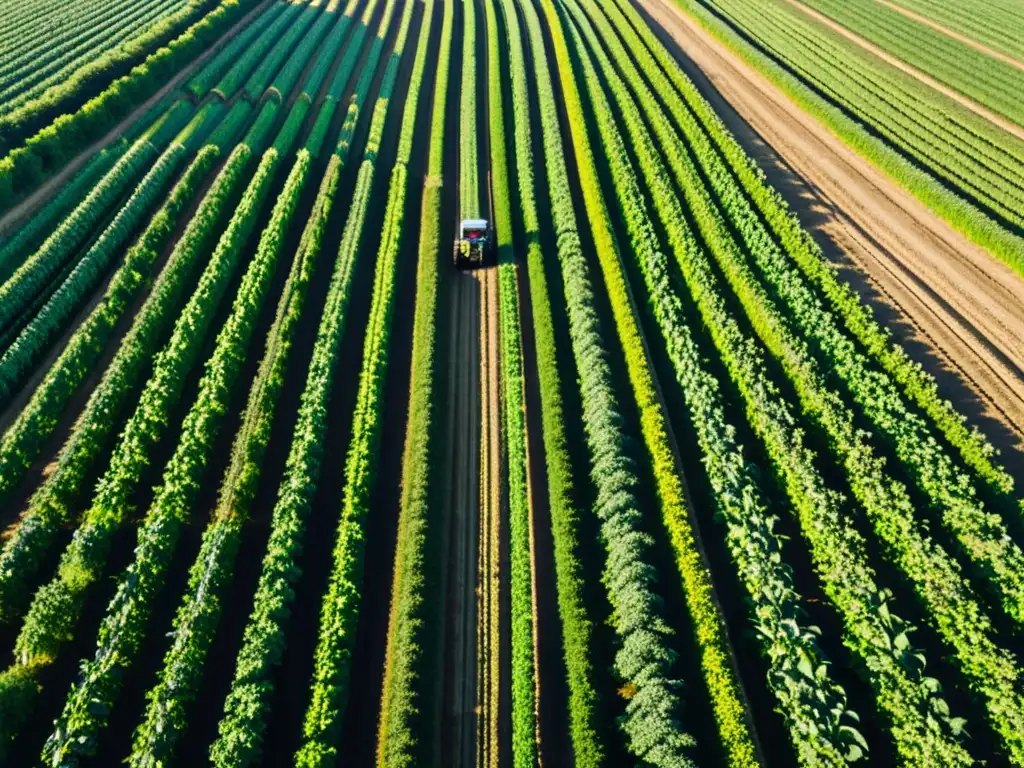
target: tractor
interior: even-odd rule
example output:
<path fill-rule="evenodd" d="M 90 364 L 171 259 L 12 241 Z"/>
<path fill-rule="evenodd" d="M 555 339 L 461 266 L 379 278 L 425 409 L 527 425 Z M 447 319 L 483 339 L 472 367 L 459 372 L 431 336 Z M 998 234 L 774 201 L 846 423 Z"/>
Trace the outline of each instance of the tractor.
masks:
<path fill-rule="evenodd" d="M 464 268 L 481 266 L 492 258 L 495 247 L 493 232 L 487 220 L 479 219 L 463 219 L 460 225 L 458 235 L 454 242 L 453 253 L 453 260 L 456 268 Z"/>

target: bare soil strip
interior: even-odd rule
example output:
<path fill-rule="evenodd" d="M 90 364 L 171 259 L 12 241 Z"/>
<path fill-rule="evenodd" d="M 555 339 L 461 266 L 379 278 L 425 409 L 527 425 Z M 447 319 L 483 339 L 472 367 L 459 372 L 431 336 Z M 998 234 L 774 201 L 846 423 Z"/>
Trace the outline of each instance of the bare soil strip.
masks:
<path fill-rule="evenodd" d="M 875 0 L 880 4 L 913 20 L 975 49 L 982 53 L 1024 71 L 1024 62 L 989 47 L 911 10 L 900 6 L 886 0 Z"/>
<path fill-rule="evenodd" d="M 1024 479 L 1024 283 L 1014 272 L 969 242 L 800 109 L 669 0 L 641 0 L 642 7 L 664 30 L 655 29 L 741 144 L 756 160 L 830 258 L 846 271 L 846 277 L 874 308 L 911 355 L 936 377 L 944 394 L 956 403 L 1001 448 L 1008 470 Z"/>
<path fill-rule="evenodd" d="M 805 5 L 799 0 L 784 0 L 789 4 L 798 9 L 808 16 L 894 67 L 916 79 L 1019 139 L 1024 140 L 1024 128 L 1010 120 L 992 111 L 958 91 L 942 83 L 865 39 L 821 13 Z"/>
<path fill-rule="evenodd" d="M 484 432 L 480 455 L 480 556 L 482 564 L 479 591 L 479 647 L 477 653 L 481 686 L 477 693 L 480 714 L 477 750 L 480 757 L 478 765 L 496 768 L 501 762 L 499 727 L 501 720 L 500 694 L 503 681 L 500 672 L 500 600 L 502 579 L 500 545 L 502 527 L 501 468 L 501 443 L 498 292 L 497 270 L 494 266 L 474 273 L 483 300 L 479 317 L 480 350 L 481 422 Z"/>
<path fill-rule="evenodd" d="M 449 456 L 452 524 L 448 563 L 447 635 L 444 722 L 442 726 L 442 763 L 453 768 L 469 768 L 475 765 L 476 705 L 476 581 L 480 486 L 480 340 L 478 327 L 480 300 L 479 284 L 472 274 L 454 273 L 451 277 L 451 307 L 449 375 L 451 420 L 445 455 Z"/>

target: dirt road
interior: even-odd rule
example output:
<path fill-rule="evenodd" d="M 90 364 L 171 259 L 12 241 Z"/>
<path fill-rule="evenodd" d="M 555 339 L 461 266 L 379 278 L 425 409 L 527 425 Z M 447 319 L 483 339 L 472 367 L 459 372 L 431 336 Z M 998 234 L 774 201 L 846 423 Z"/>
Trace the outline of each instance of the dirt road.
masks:
<path fill-rule="evenodd" d="M 1024 62 L 1014 58 L 963 35 L 924 16 L 887 0 L 875 0 L 880 4 L 913 20 L 994 58 L 1024 71 Z"/>
<path fill-rule="evenodd" d="M 642 8 L 658 23 L 652 25 L 745 149 L 755 158 L 829 258 L 843 268 L 845 278 L 875 307 L 876 313 L 891 329 L 910 354 L 938 379 L 941 390 L 1003 450 L 1003 460 L 1020 483 L 1024 478 L 1024 283 L 1011 269 L 962 237 L 791 102 L 768 81 L 711 36 L 670 0 L 640 0 Z"/>
<path fill-rule="evenodd" d="M 498 283 L 496 267 L 492 266 L 472 274 L 478 282 L 482 303 L 479 317 L 481 406 L 480 421 L 483 432 L 480 455 L 480 510 L 478 644 L 478 709 L 480 713 L 477 737 L 478 766 L 495 768 L 502 763 L 500 734 L 502 677 L 501 657 L 502 555 L 503 516 L 501 486 L 501 431 L 500 404 Z"/>
<path fill-rule="evenodd" d="M 472 273 L 453 272 L 451 276 L 449 296 L 451 315 L 447 374 L 450 392 L 447 437 L 444 450 L 449 462 L 450 537 L 446 570 L 447 576 L 444 704 L 442 728 L 442 764 L 454 768 L 469 768 L 475 764 L 476 708 L 476 602 L 480 485 L 480 337 L 479 333 L 480 285 Z"/>

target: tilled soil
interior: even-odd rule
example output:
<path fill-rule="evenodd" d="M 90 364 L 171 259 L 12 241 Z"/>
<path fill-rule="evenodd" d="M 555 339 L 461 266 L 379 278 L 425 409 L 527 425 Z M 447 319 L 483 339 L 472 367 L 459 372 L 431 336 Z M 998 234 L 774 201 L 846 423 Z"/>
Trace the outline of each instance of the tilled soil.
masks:
<path fill-rule="evenodd" d="M 451 504 L 447 570 L 445 666 L 441 748 L 443 765 L 453 768 L 469 768 L 475 764 L 476 706 L 476 607 L 478 530 L 480 510 L 480 420 L 481 366 L 479 323 L 481 298 L 479 282 L 472 273 L 457 272 L 450 275 L 450 324 L 448 370 L 449 393 L 447 437 L 443 455 L 448 457 L 448 498 Z"/>
<path fill-rule="evenodd" d="M 667 0 L 641 0 L 658 33 L 747 152 L 752 155 L 824 251 L 912 357 L 938 380 L 941 391 L 1002 450 L 1005 466 L 1020 480 L 1024 475 L 1024 283 L 1018 275 L 960 235 L 789 100 L 769 82 Z"/>

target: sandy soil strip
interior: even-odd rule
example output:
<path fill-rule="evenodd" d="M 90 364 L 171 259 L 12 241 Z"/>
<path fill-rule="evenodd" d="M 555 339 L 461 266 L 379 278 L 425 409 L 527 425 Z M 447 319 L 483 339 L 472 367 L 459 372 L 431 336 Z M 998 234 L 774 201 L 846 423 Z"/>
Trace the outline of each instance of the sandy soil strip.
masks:
<path fill-rule="evenodd" d="M 799 10 L 808 16 L 894 67 L 916 79 L 1007 132 L 1024 141 L 1024 128 L 1010 120 L 992 111 L 954 89 L 942 83 L 865 39 L 821 13 L 805 5 L 798 0 L 784 0 L 790 5 Z"/>
<path fill-rule="evenodd" d="M 480 381 L 481 423 L 484 431 L 480 455 L 480 548 L 482 564 L 479 617 L 481 646 L 478 651 L 482 688 L 478 693 L 478 705 L 481 711 L 478 751 L 481 755 L 480 765 L 495 768 L 500 764 L 499 731 L 501 719 L 500 694 L 502 685 L 500 660 L 501 646 L 499 630 L 500 622 L 501 567 L 500 540 L 502 524 L 501 473 L 501 435 L 498 292 L 497 268 L 490 267 L 474 273 L 483 299 L 479 317 L 480 335 Z"/>
<path fill-rule="evenodd" d="M 963 35 L 930 19 L 911 10 L 902 7 L 886 0 L 875 0 L 880 4 L 913 20 L 975 49 L 982 53 L 1024 71 L 1024 62 L 1014 58 Z"/>
<path fill-rule="evenodd" d="M 1024 478 L 1024 282 L 1013 271 L 967 241 L 784 96 L 773 85 L 705 31 L 670 0 L 641 0 L 642 7 L 664 29 L 655 29 L 739 141 L 759 164 L 830 258 L 844 269 L 846 278 L 876 310 L 910 354 L 938 379 L 943 392 L 1004 451 L 1003 460 L 1017 477 Z"/>

